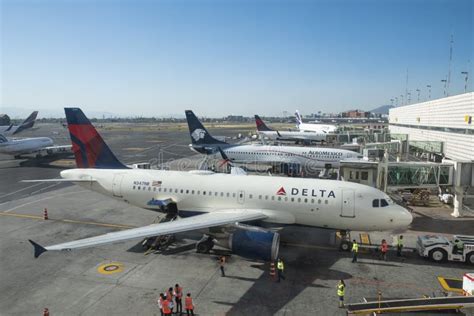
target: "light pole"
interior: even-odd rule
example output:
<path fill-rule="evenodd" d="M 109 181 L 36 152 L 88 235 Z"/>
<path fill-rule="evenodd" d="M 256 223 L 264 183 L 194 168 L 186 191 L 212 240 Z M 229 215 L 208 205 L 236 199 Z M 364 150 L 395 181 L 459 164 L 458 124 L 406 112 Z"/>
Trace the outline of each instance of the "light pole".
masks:
<path fill-rule="evenodd" d="M 411 92 L 407 92 L 407 104 L 410 104 L 411 102 Z"/>
<path fill-rule="evenodd" d="M 399 103 L 398 105 L 398 97 L 395 97 L 395 103 L 398 108 Z"/>
<path fill-rule="evenodd" d="M 431 99 L 431 85 L 427 85 L 426 87 L 428 88 L 428 99 Z"/>
<path fill-rule="evenodd" d="M 440 81 L 444 83 L 444 96 L 446 96 L 447 90 L 446 92 L 447 86 L 447 79 L 443 79 Z"/>
<path fill-rule="evenodd" d="M 420 89 L 416 89 L 417 93 L 417 101 L 420 102 Z"/>
<path fill-rule="evenodd" d="M 401 101 L 401 105 L 403 105 L 404 104 L 403 99 L 403 94 L 400 95 Z"/>
<path fill-rule="evenodd" d="M 460 73 L 463 74 L 465 76 L 465 80 L 464 93 L 468 92 L 467 91 L 468 81 L 468 74 L 470 74 L 466 71 L 464 71 Z"/>
<path fill-rule="evenodd" d="M 394 101 L 394 99 L 392 98 L 390 99 L 391 103 L 391 107 L 393 107 Z"/>

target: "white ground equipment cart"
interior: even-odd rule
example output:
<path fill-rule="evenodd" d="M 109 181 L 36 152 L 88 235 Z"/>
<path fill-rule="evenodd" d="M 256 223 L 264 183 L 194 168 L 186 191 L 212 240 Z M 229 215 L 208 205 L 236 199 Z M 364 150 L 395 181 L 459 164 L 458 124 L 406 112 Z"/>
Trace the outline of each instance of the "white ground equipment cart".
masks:
<path fill-rule="evenodd" d="M 474 236 L 454 235 L 452 239 L 443 236 L 433 235 L 426 235 L 424 236 L 419 236 L 417 242 L 417 250 L 420 256 L 426 257 L 436 262 L 451 261 L 465 262 L 474 265 Z M 463 242 L 463 249 L 457 249 L 454 242 L 457 238 Z"/>

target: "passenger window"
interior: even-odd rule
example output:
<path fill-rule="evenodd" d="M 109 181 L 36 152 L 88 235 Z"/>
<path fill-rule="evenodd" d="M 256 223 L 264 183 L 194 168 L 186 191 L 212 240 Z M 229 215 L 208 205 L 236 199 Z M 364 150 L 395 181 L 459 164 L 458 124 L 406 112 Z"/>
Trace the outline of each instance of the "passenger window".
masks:
<path fill-rule="evenodd" d="M 273 195 L 271 198 L 272 202 L 275 198 Z"/>
<path fill-rule="evenodd" d="M 137 189 L 140 190 L 141 189 L 139 185 Z"/>
<path fill-rule="evenodd" d="M 186 190 L 186 194 L 189 194 L 189 190 Z"/>
<path fill-rule="evenodd" d="M 233 193 L 232 196 L 233 197 L 235 198 L 236 197 L 236 193 Z M 229 193 L 227 193 L 228 198 L 229 197 Z"/>
<path fill-rule="evenodd" d="M 136 188 L 136 186 L 133 186 L 134 191 Z"/>
<path fill-rule="evenodd" d="M 285 197 L 285 202 L 289 201 L 288 200 L 288 197 Z"/>
<path fill-rule="evenodd" d="M 224 195 L 223 191 L 222 193 L 221 191 L 220 196 L 223 197 Z"/>
<path fill-rule="evenodd" d="M 292 196 L 291 201 L 292 202 L 294 202 L 294 198 Z"/>
<path fill-rule="evenodd" d="M 259 195 L 259 199 L 261 200 L 262 199 L 262 195 Z"/>
<path fill-rule="evenodd" d="M 252 199 L 253 197 L 252 193 L 251 195 L 250 193 L 249 198 Z"/>
<path fill-rule="evenodd" d="M 194 196 L 195 191 L 193 190 L 192 189 L 191 194 L 193 194 Z"/>
<path fill-rule="evenodd" d="M 154 186 L 153 191 L 156 192 L 156 187 L 155 188 Z"/>
<path fill-rule="evenodd" d="M 203 195 L 206 195 L 206 191 L 203 191 Z"/>
<path fill-rule="evenodd" d="M 385 199 L 381 199 L 380 202 L 381 207 L 385 207 L 389 205 L 387 201 Z"/>
<path fill-rule="evenodd" d="M 301 198 L 298 198 L 298 202 L 300 203 L 301 202 Z"/>
<path fill-rule="evenodd" d="M 311 199 L 311 203 L 314 204 L 315 202 L 315 200 L 313 199 Z"/>
<path fill-rule="evenodd" d="M 377 207 L 379 207 L 379 200 L 378 199 L 374 199 L 372 204 L 374 208 Z"/>
<path fill-rule="evenodd" d="M 197 193 L 197 195 L 200 195 L 200 190 L 198 190 Z"/>
<path fill-rule="evenodd" d="M 322 202 L 322 200 L 320 198 L 318 201 L 318 204 L 321 204 Z"/>
<path fill-rule="evenodd" d="M 148 187 L 148 191 L 151 191 L 151 187 Z"/>
<path fill-rule="evenodd" d="M 328 200 L 325 200 L 325 204 L 328 204 Z"/>
<path fill-rule="evenodd" d="M 182 188 L 180 191 L 180 192 L 182 195 L 184 191 L 183 190 Z"/>
<path fill-rule="evenodd" d="M 281 201 L 281 196 L 279 196 L 278 199 L 278 201 Z"/>
<path fill-rule="evenodd" d="M 227 193 L 226 196 L 229 197 L 230 197 L 230 193 Z M 235 197 L 235 193 L 234 192 L 233 197 Z"/>
<path fill-rule="evenodd" d="M 213 195 L 218 196 L 218 192 L 214 192 L 216 193 Z"/>
<path fill-rule="evenodd" d="M 161 192 L 161 188 L 159 188 L 158 191 Z"/>
<path fill-rule="evenodd" d="M 265 200 L 268 200 L 268 195 L 266 195 L 265 198 Z"/>
<path fill-rule="evenodd" d="M 178 189 L 175 189 L 175 193 L 178 193 Z"/>
<path fill-rule="evenodd" d="M 306 197 L 304 200 L 304 203 L 308 203 L 308 199 Z"/>

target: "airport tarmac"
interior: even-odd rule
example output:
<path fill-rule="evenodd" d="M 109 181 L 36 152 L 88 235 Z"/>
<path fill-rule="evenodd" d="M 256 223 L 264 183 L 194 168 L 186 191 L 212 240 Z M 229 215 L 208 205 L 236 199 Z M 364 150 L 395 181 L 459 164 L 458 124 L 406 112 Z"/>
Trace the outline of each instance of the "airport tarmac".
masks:
<path fill-rule="evenodd" d="M 0 315 L 39 315 L 46 306 L 52 315 L 159 315 L 156 299 L 159 293 L 177 283 L 194 296 L 197 315 L 346 315 L 345 310 L 337 307 L 336 285 L 339 279 L 347 281 L 346 302 L 361 302 L 364 298 L 375 298 L 380 291 L 384 298 L 411 298 L 443 293 L 436 276 L 461 278 L 463 273 L 473 270 L 472 266 L 451 263 L 437 264 L 410 254 L 403 260 L 390 253 L 388 262 L 380 261 L 372 254 L 360 254 L 359 263 L 352 264 L 350 253 L 341 252 L 330 245 L 330 231 L 299 227 L 291 227 L 283 230 L 280 252 L 286 263 L 286 280 L 277 283 L 269 277 L 269 264 L 250 261 L 233 255 L 226 266 L 226 278 L 221 277 L 216 255 L 199 254 L 190 249 L 170 254 L 146 254 L 136 245 L 141 241 L 133 241 L 67 252 L 47 252 L 35 260 L 29 238 L 45 246 L 133 227 L 147 225 L 156 220 L 157 213 L 134 207 L 73 185 L 59 185 L 51 187 L 17 182 L 22 179 L 51 178 L 57 177 L 61 168 L 44 166 L 14 167 L 8 158 L 0 157 L 0 294 Z M 132 132 L 123 128 L 111 129 L 103 128 L 103 137 L 120 159 L 127 163 L 140 162 L 155 158 L 163 149 L 165 160 L 190 156 L 196 158 L 187 146 L 189 139 L 188 129 L 157 132 L 147 131 Z M 420 209 L 415 209 L 415 220 L 410 230 L 403 232 L 379 232 L 370 234 L 371 240 L 377 242 L 384 238 L 392 242 L 397 234 L 404 234 L 406 247 L 414 246 L 417 235 L 431 233 L 472 233 L 474 218 L 451 219 L 447 210 L 440 209 L 434 214 Z M 194 233 L 177 235 L 178 247 L 200 237 Z M 237 129 L 221 129 L 214 133 L 235 136 Z M 49 220 L 43 220 L 43 208 L 48 208 Z M 147 142 L 151 140 L 162 141 L 159 148 Z M 474 315 L 474 310 L 464 310 L 465 315 Z"/>

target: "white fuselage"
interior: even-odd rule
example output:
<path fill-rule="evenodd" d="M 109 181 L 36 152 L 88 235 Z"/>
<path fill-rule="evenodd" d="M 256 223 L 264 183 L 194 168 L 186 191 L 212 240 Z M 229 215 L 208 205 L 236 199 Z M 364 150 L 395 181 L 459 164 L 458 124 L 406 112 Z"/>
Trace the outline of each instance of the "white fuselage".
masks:
<path fill-rule="evenodd" d="M 17 155 L 34 153 L 35 152 L 46 147 L 53 145 L 53 139 L 46 137 L 36 137 L 32 138 L 10 139 L 0 143 L 0 154 Z"/>
<path fill-rule="evenodd" d="M 338 127 L 335 125 L 317 124 L 307 123 L 301 123 L 296 126 L 298 127 L 299 131 L 306 132 L 327 133 L 333 133 L 337 132 Z"/>
<path fill-rule="evenodd" d="M 315 132 L 293 131 L 258 131 L 258 134 L 263 135 L 263 136 L 273 140 L 296 140 L 317 141 L 326 141 L 327 133 L 321 132 Z"/>
<path fill-rule="evenodd" d="M 253 176 L 245 176 L 207 173 L 201 174 L 190 172 L 130 169 L 118 170 L 96 169 L 72 169 L 60 172 L 63 179 L 94 179 L 95 181 L 77 183 L 86 188 L 129 203 L 142 208 L 160 210 L 155 201 L 171 200 L 176 203 L 180 216 L 195 215 L 200 213 L 226 209 L 259 209 L 269 217 L 264 221 L 279 224 L 294 224 L 337 229 L 360 230 L 387 230 L 405 228 L 412 222 L 412 215 L 399 205 L 393 203 L 386 194 L 374 188 L 350 182 L 296 178 Z M 374 199 L 383 199 L 388 203 L 383 207 L 372 207 Z"/>
<path fill-rule="evenodd" d="M 222 149 L 231 161 L 239 163 L 294 163 L 303 166 L 322 168 L 329 164 L 333 167 L 339 167 L 341 159 L 354 158 L 361 158 L 362 156 L 355 152 L 347 150 L 330 148 L 316 147 L 279 146 L 261 145 L 240 145 Z M 220 159 L 220 153 L 215 153 L 213 158 Z"/>

